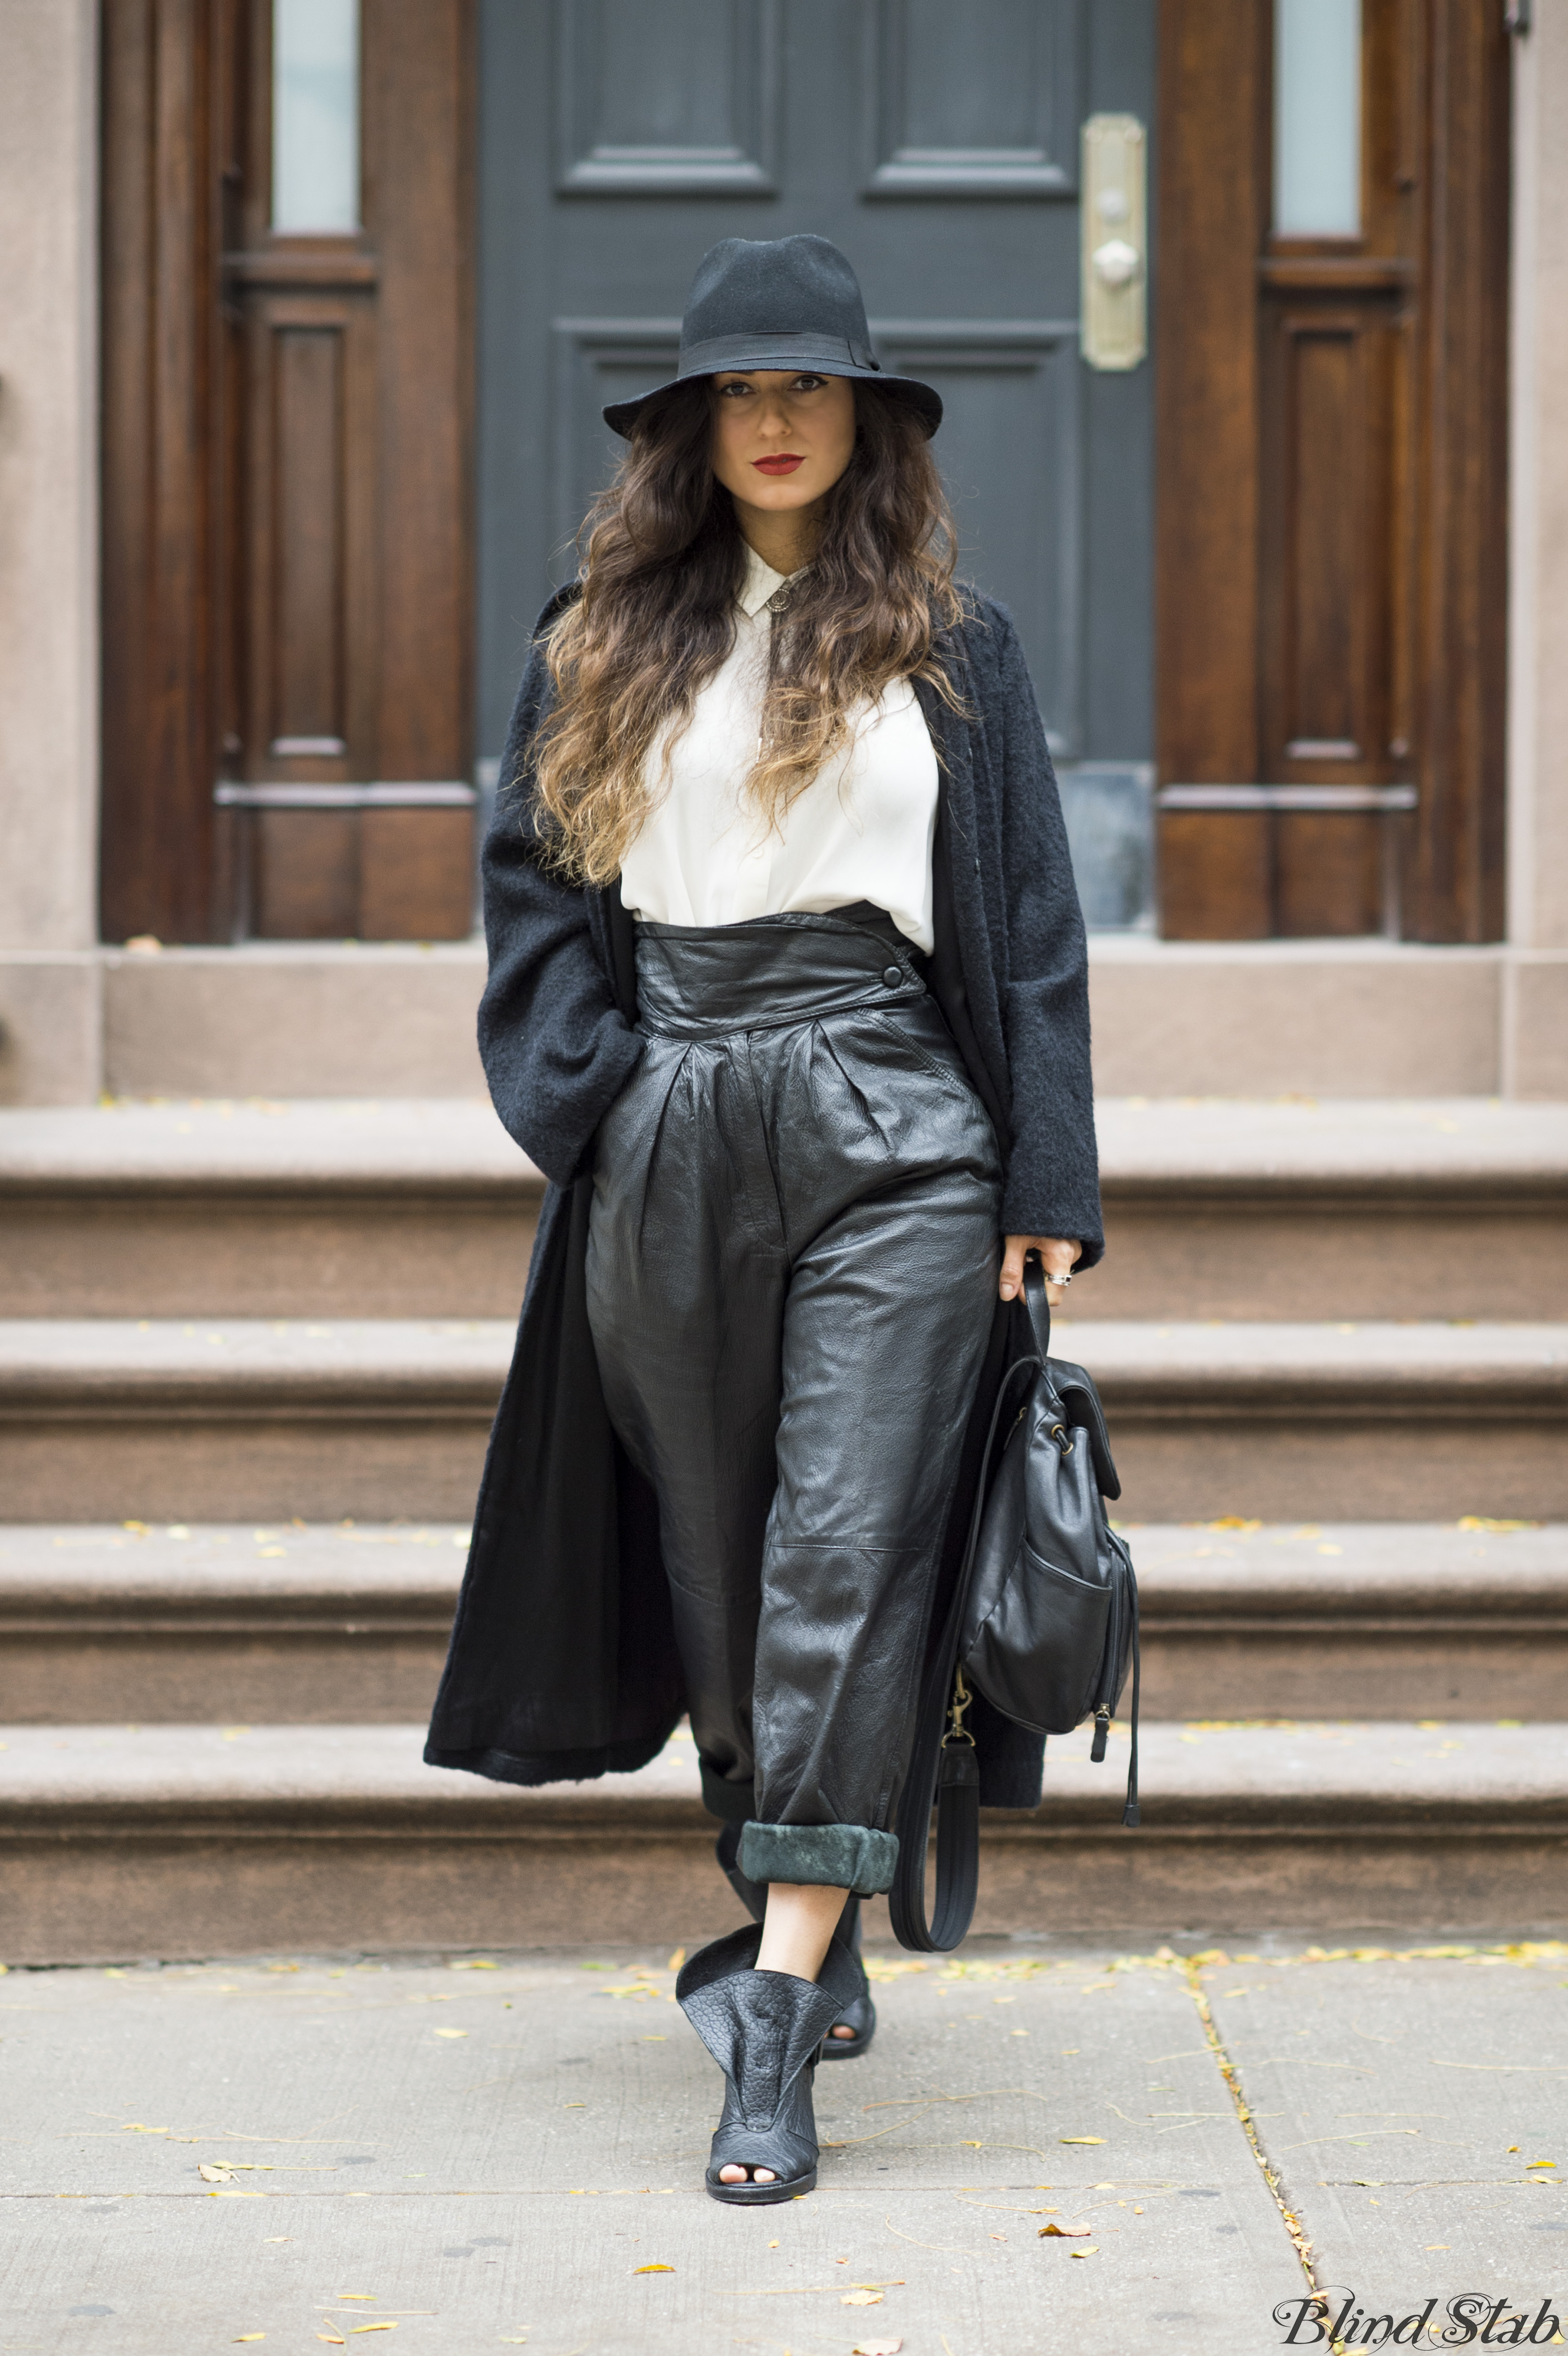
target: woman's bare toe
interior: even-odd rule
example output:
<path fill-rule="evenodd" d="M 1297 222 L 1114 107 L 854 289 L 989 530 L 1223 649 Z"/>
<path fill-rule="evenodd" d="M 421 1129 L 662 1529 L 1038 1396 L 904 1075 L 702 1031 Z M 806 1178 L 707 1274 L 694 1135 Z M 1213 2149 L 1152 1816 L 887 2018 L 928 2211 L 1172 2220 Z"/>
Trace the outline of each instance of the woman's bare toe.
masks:
<path fill-rule="evenodd" d="M 775 2172 L 764 2167 L 751 2168 L 732 2163 L 720 2168 L 720 2181 L 728 2184 L 742 2184 L 749 2180 L 761 2184 L 768 2184 L 775 2180 Z"/>
<path fill-rule="evenodd" d="M 840 2023 L 835 2025 L 831 2032 L 834 2037 L 840 2040 L 852 2040 L 857 2034 L 857 2030 L 846 2024 Z"/>

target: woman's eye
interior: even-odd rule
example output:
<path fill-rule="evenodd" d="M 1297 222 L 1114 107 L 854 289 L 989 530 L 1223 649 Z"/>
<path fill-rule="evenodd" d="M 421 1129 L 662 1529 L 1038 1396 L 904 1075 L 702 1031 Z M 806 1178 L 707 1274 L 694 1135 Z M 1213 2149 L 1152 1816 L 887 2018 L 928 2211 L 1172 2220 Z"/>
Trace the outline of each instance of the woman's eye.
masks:
<path fill-rule="evenodd" d="M 795 380 L 794 389 L 799 391 L 812 391 L 819 388 L 827 380 L 821 376 L 814 374 L 802 374 Z"/>

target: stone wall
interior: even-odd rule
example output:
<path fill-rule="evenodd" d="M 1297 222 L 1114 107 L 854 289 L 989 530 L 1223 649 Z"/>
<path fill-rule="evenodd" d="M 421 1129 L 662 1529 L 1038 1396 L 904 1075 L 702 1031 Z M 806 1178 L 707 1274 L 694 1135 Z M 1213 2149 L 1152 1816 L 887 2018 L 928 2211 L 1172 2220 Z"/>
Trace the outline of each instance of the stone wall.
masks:
<path fill-rule="evenodd" d="M 100 989 L 91 947 L 95 937 L 98 708 L 97 599 L 97 23 L 93 0 L 33 0 L 0 13 L 0 1101 L 70 1101 L 94 1093 L 99 1078 Z"/>
<path fill-rule="evenodd" d="M 1503 1084 L 1508 1094 L 1568 1096 L 1568 10 L 1557 0 L 1539 0 L 1531 31 L 1516 42 L 1510 461 L 1509 937 L 1513 947 L 1503 1042 Z"/>

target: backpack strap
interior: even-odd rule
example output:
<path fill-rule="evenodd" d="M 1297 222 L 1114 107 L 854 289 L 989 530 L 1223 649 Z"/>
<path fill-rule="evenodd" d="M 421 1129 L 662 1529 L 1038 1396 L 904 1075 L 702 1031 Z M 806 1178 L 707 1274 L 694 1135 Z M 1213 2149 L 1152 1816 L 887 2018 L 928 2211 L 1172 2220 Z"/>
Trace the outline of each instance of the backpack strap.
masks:
<path fill-rule="evenodd" d="M 1031 1355 L 1013 1361 L 1002 1376 L 986 1441 L 965 1553 L 951 1604 L 922 1692 L 911 1758 L 897 1812 L 898 1867 L 888 1898 L 891 1925 L 899 1944 L 913 1952 L 948 1952 L 958 1945 L 968 1930 L 976 1899 L 979 1848 L 979 1772 L 973 1736 L 962 1725 L 971 1697 L 957 1656 L 987 1492 L 996 1436 L 1012 1379 L 1023 1368 L 1040 1369 L 1043 1361 Z M 925 1900 L 926 1858 L 933 1805 L 938 1810 L 934 1921 L 928 1921 Z"/>

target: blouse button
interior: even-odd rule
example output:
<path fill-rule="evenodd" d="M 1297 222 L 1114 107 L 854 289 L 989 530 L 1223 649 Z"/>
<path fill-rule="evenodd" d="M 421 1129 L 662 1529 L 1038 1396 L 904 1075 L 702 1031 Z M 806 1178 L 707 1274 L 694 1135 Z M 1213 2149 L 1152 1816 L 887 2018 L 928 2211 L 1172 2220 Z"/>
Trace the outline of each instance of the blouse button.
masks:
<path fill-rule="evenodd" d="M 885 986 L 891 989 L 899 987 L 903 980 L 902 969 L 895 965 L 890 965 L 884 971 L 882 978 Z"/>

